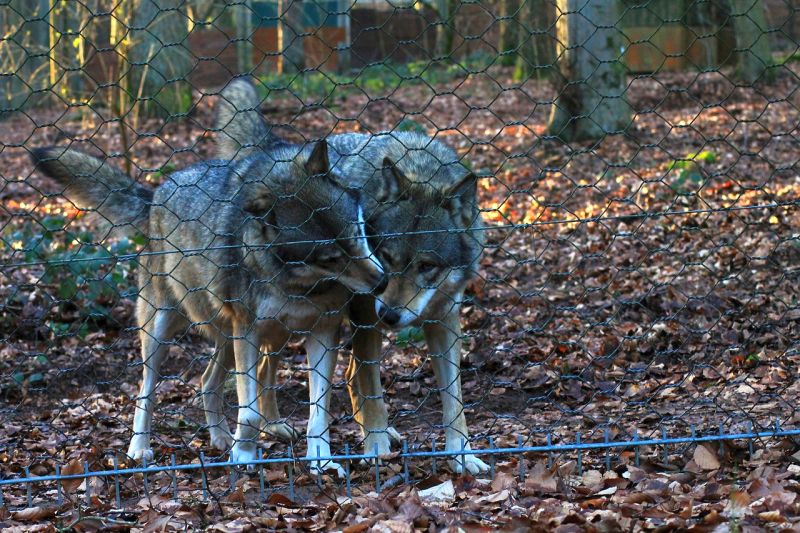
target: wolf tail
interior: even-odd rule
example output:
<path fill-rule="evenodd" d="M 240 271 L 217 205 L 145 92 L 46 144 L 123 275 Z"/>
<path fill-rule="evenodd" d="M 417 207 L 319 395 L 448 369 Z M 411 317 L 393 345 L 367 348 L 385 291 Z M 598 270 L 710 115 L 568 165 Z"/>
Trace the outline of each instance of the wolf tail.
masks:
<path fill-rule="evenodd" d="M 79 208 L 94 211 L 103 219 L 115 227 L 128 226 L 143 231 L 146 227 L 153 195 L 153 190 L 136 182 L 118 169 L 100 159 L 69 148 L 48 147 L 34 149 L 31 154 L 34 163 L 38 169 L 64 187 L 64 196 Z"/>
<path fill-rule="evenodd" d="M 217 157 L 226 160 L 241 159 L 258 152 L 270 150 L 288 144 L 271 133 L 271 129 L 260 112 L 261 101 L 253 84 L 246 79 L 241 78 L 231 81 L 219 94 L 215 127 L 217 133 Z"/>

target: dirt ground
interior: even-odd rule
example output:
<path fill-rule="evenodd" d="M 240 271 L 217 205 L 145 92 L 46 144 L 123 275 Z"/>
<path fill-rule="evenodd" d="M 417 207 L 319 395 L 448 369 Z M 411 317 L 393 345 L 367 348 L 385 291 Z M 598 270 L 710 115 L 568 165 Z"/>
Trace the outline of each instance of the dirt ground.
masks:
<path fill-rule="evenodd" d="M 462 377 L 474 447 L 570 443 L 685 436 L 800 427 L 798 379 L 798 234 L 800 82 L 788 68 L 769 84 L 740 88 L 719 73 L 632 78 L 626 96 L 636 113 L 624 136 L 608 136 L 596 144 L 568 146 L 542 135 L 555 93 L 548 82 L 511 83 L 509 71 L 494 69 L 434 87 L 403 84 L 388 94 L 332 99 L 319 106 L 279 91 L 264 109 L 286 137 L 298 140 L 343 131 L 376 132 L 404 125 L 407 119 L 458 150 L 480 175 L 481 205 L 490 228 L 479 279 L 472 284 L 462 318 L 466 336 Z M 288 492 L 286 467 L 265 468 L 263 495 L 258 474 L 207 470 L 207 499 L 200 471 L 178 474 L 179 500 L 172 500 L 172 477 L 160 473 L 120 479 L 121 509 L 116 509 L 114 480 L 94 477 L 87 483 L 64 483 L 62 504 L 54 482 L 3 487 L 2 527 L 142 528 L 147 531 L 212 527 L 223 531 L 273 528 L 399 531 L 453 527 L 480 530 L 757 530 L 795 527 L 800 517 L 800 469 L 791 458 L 798 446 L 788 438 L 755 442 L 735 441 L 576 453 L 497 456 L 494 480 L 456 477 L 426 458 L 407 462 L 412 485 L 403 482 L 403 461 L 390 458 L 380 469 L 383 491 L 374 494 L 374 468 L 353 464 L 352 499 L 341 480 L 310 478 L 300 463 L 294 465 L 295 493 Z M 123 464 L 141 369 L 133 318 L 134 261 L 87 262 L 79 269 L 44 263 L 78 254 L 90 260 L 103 236 L 58 195 L 53 183 L 31 171 L 27 148 L 76 140 L 86 151 L 121 153 L 119 127 L 99 110 L 62 109 L 31 111 L 3 123 L 0 268 L 0 476 L 49 475 L 57 468 L 75 473 Z M 156 425 L 158 464 L 199 462 L 199 450 L 214 459 L 203 423 L 198 383 L 212 348 L 192 334 L 172 346 L 160 389 Z M 423 343 L 413 333 L 386 339 L 382 374 L 393 423 L 413 450 L 427 450 L 443 441 L 438 394 Z M 206 96 L 186 121 L 142 123 L 129 154 L 132 169 L 144 179 L 158 183 L 163 165 L 182 166 L 212 154 L 213 97 Z M 292 346 L 281 371 L 280 412 L 299 428 L 304 428 L 309 406 L 301 346 Z M 358 450 L 360 438 L 343 388 L 347 349 L 343 349 L 334 397 L 333 451 Z M 264 438 L 266 456 L 286 456 L 287 445 Z M 111 253 L 135 253 L 137 243 L 128 241 Z M 236 394 L 228 390 L 231 421 Z"/>

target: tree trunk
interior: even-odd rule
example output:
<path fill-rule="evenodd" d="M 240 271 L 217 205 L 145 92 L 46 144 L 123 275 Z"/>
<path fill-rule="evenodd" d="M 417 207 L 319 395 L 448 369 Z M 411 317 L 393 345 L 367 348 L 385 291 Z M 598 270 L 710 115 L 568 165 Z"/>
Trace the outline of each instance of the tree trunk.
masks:
<path fill-rule="evenodd" d="M 498 43 L 497 48 L 499 55 L 501 53 L 500 64 L 506 66 L 510 66 L 514 65 L 517 59 L 518 49 L 518 33 L 519 25 L 518 18 L 520 7 L 519 3 L 515 0 L 499 0 L 498 7 L 498 17 L 502 19 L 498 24 Z"/>
<path fill-rule="evenodd" d="M 441 59 L 449 59 L 453 52 L 455 37 L 454 19 L 455 13 L 459 0 L 439 0 L 437 3 L 439 14 L 439 24 L 437 27 L 437 38 L 438 44 L 437 57 Z"/>
<path fill-rule="evenodd" d="M 615 26 L 620 23 L 619 0 L 608 1 L 598 0 L 558 0 L 559 17 L 557 22 L 558 54 L 557 96 L 548 127 L 549 134 L 560 137 L 566 142 L 599 139 L 608 134 L 621 133 L 630 122 L 631 110 L 624 98 L 626 86 L 625 69 L 620 60 L 622 42 L 620 33 Z"/>
<path fill-rule="evenodd" d="M 281 58 L 278 69 L 282 72 L 296 72 L 305 69 L 304 37 L 302 36 L 305 32 L 304 21 L 303 2 L 299 0 L 279 0 L 279 48 L 281 52 Z"/>
<path fill-rule="evenodd" d="M 0 8 L 0 27 L 7 38 L 0 46 L 0 70 L 7 75 L 0 77 L 0 118 L 5 118 L 6 114 L 26 108 L 44 105 L 51 99 L 53 93 L 45 91 L 52 88 L 49 81 L 49 0 L 13 0 L 6 3 L 8 7 Z"/>
<path fill-rule="evenodd" d="M 252 22 L 253 11 L 249 0 L 245 0 L 243 3 L 230 6 L 233 10 L 233 20 L 236 28 L 237 46 L 237 74 L 242 74 L 251 73 L 254 67 L 253 62 L 253 45 L 252 41 L 254 32 Z"/>
<path fill-rule="evenodd" d="M 759 79 L 767 68 L 773 64 L 767 26 L 765 18 L 763 1 L 757 0 L 730 0 L 732 22 L 736 36 L 736 42 L 738 57 L 737 77 L 746 83 L 752 83 Z"/>
<path fill-rule="evenodd" d="M 128 57 L 130 65 L 130 88 L 133 98 L 143 102 L 143 109 L 147 115 L 153 115 L 165 117 L 186 113 L 191 106 L 191 86 L 186 79 L 194 65 L 188 50 L 188 24 L 186 16 L 178 11 L 184 4 L 182 0 L 133 0 L 132 10 L 127 10 L 133 17 L 130 34 L 131 42 Z"/>

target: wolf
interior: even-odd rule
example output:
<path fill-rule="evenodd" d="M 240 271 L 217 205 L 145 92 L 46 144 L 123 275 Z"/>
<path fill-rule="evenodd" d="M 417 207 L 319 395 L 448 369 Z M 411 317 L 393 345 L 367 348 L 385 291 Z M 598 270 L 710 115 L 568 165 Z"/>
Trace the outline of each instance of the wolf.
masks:
<path fill-rule="evenodd" d="M 194 325 L 216 345 L 215 356 L 202 378 L 205 392 L 220 386 L 220 368 L 235 367 L 239 409 L 235 437 L 231 435 L 221 412 L 220 395 L 204 395 L 213 445 L 230 450 L 232 462 L 247 462 L 256 459 L 256 438 L 265 422 L 257 383 L 261 348 L 277 355 L 297 331 L 306 335 L 310 372 L 311 411 L 308 434 L 309 456 L 329 456 L 328 422 L 329 350 L 335 350 L 340 323 L 354 294 L 381 293 L 388 281 L 366 238 L 362 202 L 358 192 L 337 181 L 330 172 L 328 145 L 325 140 L 303 147 L 283 143 L 236 161 L 209 160 L 170 174 L 158 189 L 144 187 L 107 162 L 70 148 L 41 148 L 31 153 L 36 167 L 62 185 L 66 196 L 80 208 L 94 210 L 114 226 L 128 226 L 143 233 L 148 241 L 140 256 L 137 314 L 143 364 L 143 380 L 137 403 L 128 455 L 135 460 L 152 460 L 151 427 L 159 370 L 174 336 Z M 312 469 L 341 468 L 337 465 L 312 461 Z"/>
<path fill-rule="evenodd" d="M 475 276 L 484 243 L 484 232 L 477 200 L 477 177 L 462 164 L 455 152 L 444 144 L 423 134 L 408 132 L 388 132 L 371 135 L 350 133 L 327 136 L 331 150 L 331 172 L 350 187 L 361 191 L 364 199 L 367 233 L 371 246 L 390 278 L 383 293 L 353 295 L 348 311 L 353 331 L 353 352 L 347 372 L 349 390 L 354 416 L 364 435 L 365 452 L 390 453 L 391 441 L 400 439 L 398 433 L 390 427 L 380 377 L 382 331 L 418 325 L 423 329 L 441 395 L 446 451 L 470 450 L 469 434 L 464 411 L 460 369 L 462 333 L 459 316 L 466 286 Z M 246 78 L 229 83 L 219 102 L 216 129 L 222 141 L 218 144 L 217 157 L 231 161 L 284 142 L 274 134 L 259 111 L 260 101 L 253 85 Z M 488 471 L 488 465 L 474 455 L 467 454 L 448 461 L 454 471 L 476 474 Z M 262 386 L 275 374 L 262 376 Z"/>

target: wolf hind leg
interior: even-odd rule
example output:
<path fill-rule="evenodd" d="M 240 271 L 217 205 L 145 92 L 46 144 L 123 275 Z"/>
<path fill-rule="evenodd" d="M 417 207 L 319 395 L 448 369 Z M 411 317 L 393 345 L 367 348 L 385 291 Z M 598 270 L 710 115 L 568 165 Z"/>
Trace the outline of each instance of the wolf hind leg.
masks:
<path fill-rule="evenodd" d="M 277 370 L 280 363 L 280 353 L 267 352 L 262 358 L 259 364 L 258 372 L 259 390 L 259 410 L 263 419 L 261 428 L 264 433 L 285 442 L 292 443 L 298 440 L 301 435 L 289 423 L 281 418 L 278 407 L 276 390 L 277 386 Z"/>
<path fill-rule="evenodd" d="M 148 309 L 151 304 L 140 297 L 139 306 L 141 350 L 143 362 L 143 377 L 139 395 L 137 399 L 133 427 L 133 433 L 127 455 L 137 461 L 151 461 L 154 455 L 150 445 L 153 413 L 156 399 L 156 388 L 160 378 L 160 367 L 169 348 L 168 344 L 182 326 L 189 324 L 175 307 L 160 307 L 154 310 Z"/>
<path fill-rule="evenodd" d="M 233 444 L 234 439 L 224 415 L 223 403 L 224 385 L 228 371 L 234 368 L 234 352 L 232 342 L 226 339 L 220 339 L 216 345 L 215 354 L 210 361 L 201 379 L 202 396 L 211 445 L 216 449 L 224 452 L 229 450 Z"/>
<path fill-rule="evenodd" d="M 389 425 L 389 416 L 383 397 L 383 390 L 380 378 L 381 344 L 381 333 L 374 327 L 354 327 L 353 350 L 347 372 L 347 382 L 354 418 L 362 430 L 364 451 L 368 455 L 376 452 L 380 455 L 391 453 L 391 444 L 400 442 L 401 438 L 398 432 Z"/>

